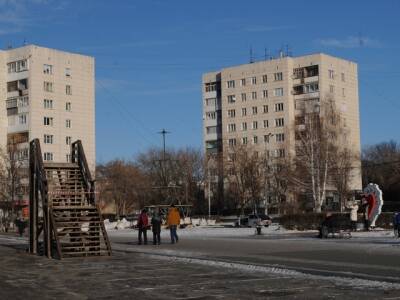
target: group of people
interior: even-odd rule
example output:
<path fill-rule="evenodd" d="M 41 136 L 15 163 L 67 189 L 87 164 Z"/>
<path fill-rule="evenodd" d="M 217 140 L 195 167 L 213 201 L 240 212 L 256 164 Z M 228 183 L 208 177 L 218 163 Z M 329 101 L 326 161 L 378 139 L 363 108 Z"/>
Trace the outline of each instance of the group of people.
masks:
<path fill-rule="evenodd" d="M 138 244 L 141 245 L 142 243 L 147 244 L 147 230 L 151 227 L 153 235 L 153 245 L 161 245 L 161 234 L 162 216 L 160 212 L 159 208 L 156 208 L 151 218 L 150 223 L 146 208 L 142 210 L 140 215 L 139 215 L 137 224 L 138 230 Z M 178 209 L 172 204 L 168 211 L 167 220 L 167 225 L 170 231 L 171 242 L 172 244 L 177 243 L 179 239 L 177 233 L 177 228 L 180 223 L 180 215 Z"/>

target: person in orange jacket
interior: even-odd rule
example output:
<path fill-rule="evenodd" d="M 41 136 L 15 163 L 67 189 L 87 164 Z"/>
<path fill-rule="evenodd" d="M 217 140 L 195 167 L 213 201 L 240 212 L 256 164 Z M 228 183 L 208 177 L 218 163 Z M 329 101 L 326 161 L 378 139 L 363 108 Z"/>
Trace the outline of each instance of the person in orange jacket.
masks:
<path fill-rule="evenodd" d="M 178 242 L 177 227 L 180 223 L 180 215 L 178 209 L 172 204 L 169 210 L 167 219 L 167 223 L 169 227 L 170 231 L 171 239 L 171 243 L 173 244 Z"/>

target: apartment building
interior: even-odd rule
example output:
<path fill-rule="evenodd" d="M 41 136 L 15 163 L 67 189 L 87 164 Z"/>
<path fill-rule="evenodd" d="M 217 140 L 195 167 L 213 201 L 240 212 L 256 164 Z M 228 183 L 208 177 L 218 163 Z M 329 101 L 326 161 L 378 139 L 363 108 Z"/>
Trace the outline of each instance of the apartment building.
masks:
<path fill-rule="evenodd" d="M 353 62 L 323 54 L 315 54 L 297 57 L 282 56 L 278 58 L 225 68 L 216 72 L 207 73 L 203 75 L 203 138 L 206 155 L 224 154 L 229 147 L 241 144 L 250 144 L 259 152 L 269 157 L 295 157 L 296 141 L 295 134 L 296 130 L 301 130 L 303 115 L 311 111 L 319 111 L 320 105 L 328 99 L 333 99 L 337 108 L 340 112 L 343 125 L 346 129 L 346 140 L 350 148 L 356 153 L 360 153 L 360 136 L 357 64 Z M 354 167 L 352 171 L 350 187 L 354 190 L 361 190 L 361 178 L 360 169 Z"/>
<path fill-rule="evenodd" d="M 95 115 L 94 58 L 87 56 L 42 47 L 34 45 L 29 45 L 18 48 L 0 51 L 0 98 L 4 99 L 0 103 L 0 147 L 4 148 L 8 145 L 16 145 L 18 158 L 27 162 L 29 149 L 29 141 L 37 137 L 40 141 L 44 161 L 67 162 L 71 161 L 70 150 L 71 143 L 78 139 L 82 140 L 90 168 L 94 171 L 95 165 Z"/>

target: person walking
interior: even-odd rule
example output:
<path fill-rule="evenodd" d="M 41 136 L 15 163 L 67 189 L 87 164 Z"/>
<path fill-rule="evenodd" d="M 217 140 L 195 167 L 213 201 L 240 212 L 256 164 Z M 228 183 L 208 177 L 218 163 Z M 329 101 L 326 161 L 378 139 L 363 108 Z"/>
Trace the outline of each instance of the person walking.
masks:
<path fill-rule="evenodd" d="M 161 241 L 160 235 L 161 231 L 162 218 L 161 217 L 159 210 L 157 207 L 152 217 L 151 221 L 153 236 L 153 244 L 156 245 L 160 245 Z"/>
<path fill-rule="evenodd" d="M 147 242 L 147 231 L 149 224 L 148 216 L 147 214 L 147 210 L 145 209 L 144 208 L 139 216 L 137 225 L 138 227 L 139 232 L 138 233 L 138 244 L 141 245 L 142 243 L 142 234 L 143 236 L 143 241 L 146 246 Z"/>
<path fill-rule="evenodd" d="M 398 212 L 397 211 L 394 215 L 393 220 L 393 225 L 395 237 L 396 237 L 400 238 L 400 213 Z"/>
<path fill-rule="evenodd" d="M 179 212 L 175 206 L 173 205 L 171 205 L 171 206 L 168 213 L 167 222 L 168 226 L 169 226 L 171 238 L 171 242 L 172 244 L 177 243 L 179 239 L 177 233 L 177 227 L 180 223 L 180 216 Z"/>
<path fill-rule="evenodd" d="M 349 207 L 351 211 L 350 212 L 350 217 L 351 227 L 353 231 L 357 231 L 357 225 L 358 215 L 358 211 L 359 207 L 356 201 L 354 201 L 350 207 Z"/>

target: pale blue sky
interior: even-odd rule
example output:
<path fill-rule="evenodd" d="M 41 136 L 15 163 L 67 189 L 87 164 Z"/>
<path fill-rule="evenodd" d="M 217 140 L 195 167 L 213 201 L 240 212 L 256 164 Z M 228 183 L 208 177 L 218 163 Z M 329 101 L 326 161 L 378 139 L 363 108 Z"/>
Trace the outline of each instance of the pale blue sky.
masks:
<path fill-rule="evenodd" d="M 168 137 L 167 144 L 175 147 L 185 146 L 202 147 L 201 75 L 206 72 L 216 70 L 222 67 L 248 62 L 250 45 L 256 57 L 263 57 L 265 48 L 274 55 L 283 45 L 289 44 L 295 56 L 309 53 L 322 52 L 355 61 L 359 64 L 359 82 L 362 144 L 367 145 L 391 139 L 400 141 L 399 125 L 400 103 L 399 91 L 400 81 L 400 17 L 400 1 L 393 0 L 367 1 L 246 1 L 222 0 L 218 1 L 158 0 L 137 1 L 77 0 L 0 0 L 0 47 L 4 48 L 10 44 L 17 48 L 25 42 L 94 56 L 96 60 L 96 123 L 97 161 L 102 162 L 118 157 L 127 159 L 149 147 L 161 145 L 161 138 L 157 133 L 162 127 L 172 132 Z"/>

